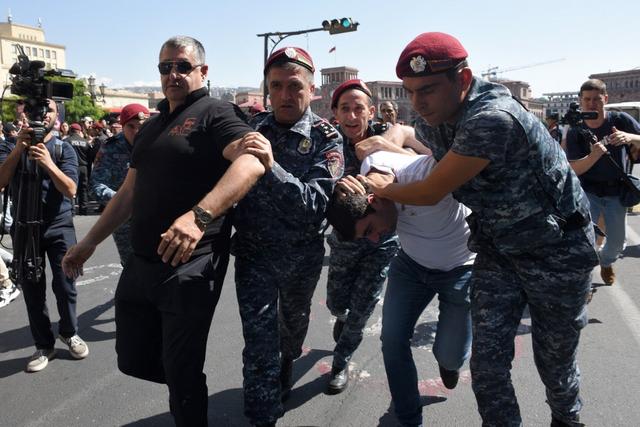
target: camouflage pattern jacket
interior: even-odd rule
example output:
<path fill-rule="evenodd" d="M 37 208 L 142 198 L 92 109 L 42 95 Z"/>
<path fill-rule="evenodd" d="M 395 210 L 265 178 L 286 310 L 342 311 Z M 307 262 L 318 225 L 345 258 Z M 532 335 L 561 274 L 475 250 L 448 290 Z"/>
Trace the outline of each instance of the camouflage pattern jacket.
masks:
<path fill-rule="evenodd" d="M 316 115 L 308 108 L 298 122 L 288 129 L 283 128 L 276 123 L 273 113 L 264 113 L 253 117 L 252 126 L 270 140 L 275 161 L 273 166 L 238 204 L 235 214 L 234 225 L 243 242 L 251 241 L 255 245 L 284 242 L 291 245 L 300 244 L 322 235 L 326 206 L 336 182 L 343 174 L 344 166 L 342 138 L 337 130 L 326 121 Z"/>
<path fill-rule="evenodd" d="M 562 149 L 539 120 L 514 99 L 506 87 L 474 77 L 471 87 L 456 123 L 431 127 L 420 117 L 415 124 L 417 137 L 429 147 L 438 161 L 450 150 L 460 155 L 491 160 L 487 167 L 453 193 L 456 199 L 470 208 L 473 212 L 468 219 L 472 234 L 469 245 L 473 251 L 491 246 L 506 254 L 516 254 L 533 251 L 538 247 L 559 242 L 563 235 L 563 229 L 567 222 L 579 222 L 590 223 L 588 200 Z"/>

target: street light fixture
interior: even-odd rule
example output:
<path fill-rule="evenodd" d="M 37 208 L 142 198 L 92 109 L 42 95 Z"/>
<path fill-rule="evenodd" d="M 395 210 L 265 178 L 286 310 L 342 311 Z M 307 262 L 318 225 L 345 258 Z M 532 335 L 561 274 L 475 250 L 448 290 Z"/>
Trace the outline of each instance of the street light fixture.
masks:
<path fill-rule="evenodd" d="M 87 80 L 88 82 L 88 90 L 91 97 L 93 103 L 98 102 L 106 102 L 105 97 L 106 86 L 103 82 L 99 87 L 100 97 L 103 99 L 98 99 L 96 92 L 96 80 L 94 76 L 90 75 Z"/>
<path fill-rule="evenodd" d="M 281 41 L 290 36 L 303 34 L 320 31 L 328 31 L 331 35 L 344 33 L 347 32 L 357 31 L 359 23 L 354 21 L 352 18 L 342 18 L 338 19 L 326 20 L 322 22 L 322 27 L 304 30 L 285 32 L 275 32 L 259 34 L 256 36 L 264 38 L 264 65 L 266 66 L 267 59 L 273 52 L 275 48 Z M 268 90 L 265 79 L 263 83 L 263 105 L 266 110 L 267 94 Z M 274 44 L 269 51 L 269 40 Z M 277 37 L 277 40 L 273 38 L 271 37 Z"/>

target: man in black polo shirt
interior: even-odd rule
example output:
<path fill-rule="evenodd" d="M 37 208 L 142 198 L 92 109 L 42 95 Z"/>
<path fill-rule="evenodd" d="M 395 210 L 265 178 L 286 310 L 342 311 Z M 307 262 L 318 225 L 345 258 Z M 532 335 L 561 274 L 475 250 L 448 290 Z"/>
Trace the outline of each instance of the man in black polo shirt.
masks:
<path fill-rule="evenodd" d="M 226 211 L 243 196 L 264 172 L 272 158 L 268 141 L 245 124 L 237 107 L 209 98 L 204 85 L 208 69 L 202 44 L 191 37 L 178 36 L 168 40 L 161 48 L 159 68 L 165 99 L 158 106 L 160 114 L 146 121 L 136 137 L 130 168 L 124 182 L 97 222 L 84 239 L 69 251 L 62 263 L 67 274 L 77 276 L 97 245 L 130 216 L 133 254 L 126 263 L 115 296 L 116 322 L 116 349 L 119 369 L 128 375 L 169 385 L 171 412 L 177 425 L 199 426 L 207 424 L 207 387 L 203 367 L 210 324 L 220 293 L 229 257 L 229 240 L 231 225 Z"/>

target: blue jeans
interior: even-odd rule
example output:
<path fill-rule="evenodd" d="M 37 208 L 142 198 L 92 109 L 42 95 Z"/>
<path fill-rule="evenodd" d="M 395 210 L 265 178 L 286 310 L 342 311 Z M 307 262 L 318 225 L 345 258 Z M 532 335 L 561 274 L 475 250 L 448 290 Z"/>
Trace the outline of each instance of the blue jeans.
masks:
<path fill-rule="evenodd" d="M 434 355 L 440 366 L 450 370 L 458 370 L 470 356 L 471 334 L 470 301 L 468 280 L 471 276 L 472 265 L 458 267 L 450 271 L 428 269 L 415 262 L 401 250 L 391 263 L 387 288 L 384 300 L 381 338 L 383 355 L 386 373 L 397 417 L 403 425 L 415 426 L 422 424 L 422 410 L 419 393 L 417 372 L 411 350 L 411 341 L 418 318 L 437 293 L 439 305 L 438 327 L 433 348 Z"/>
<path fill-rule="evenodd" d="M 626 208 L 621 205 L 618 196 L 611 196 L 599 197 L 587 191 L 587 195 L 590 202 L 590 212 L 593 221 L 597 223 L 600 215 L 604 216 L 606 239 L 605 244 L 599 254 L 601 266 L 608 267 L 612 265 L 623 251 L 626 229 Z"/>

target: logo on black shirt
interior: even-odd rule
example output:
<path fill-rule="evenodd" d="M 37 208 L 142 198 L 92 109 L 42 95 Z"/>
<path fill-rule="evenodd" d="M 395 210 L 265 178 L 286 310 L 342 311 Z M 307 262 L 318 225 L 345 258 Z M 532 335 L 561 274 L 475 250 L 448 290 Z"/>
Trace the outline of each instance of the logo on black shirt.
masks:
<path fill-rule="evenodd" d="M 169 136 L 188 136 L 191 131 L 193 127 L 196 122 L 196 118 L 187 118 L 182 125 L 177 125 L 171 129 L 168 133 Z"/>

